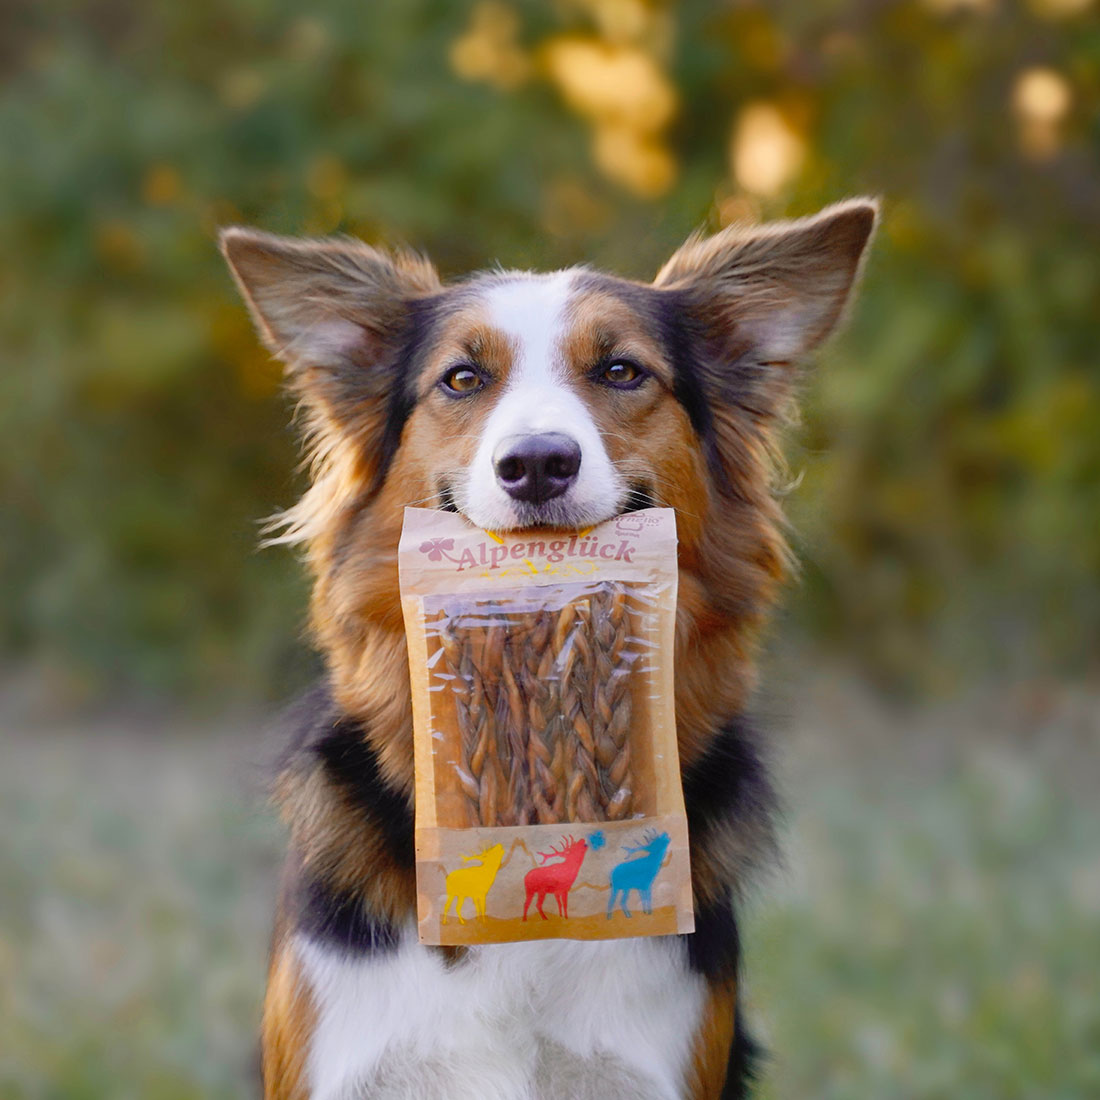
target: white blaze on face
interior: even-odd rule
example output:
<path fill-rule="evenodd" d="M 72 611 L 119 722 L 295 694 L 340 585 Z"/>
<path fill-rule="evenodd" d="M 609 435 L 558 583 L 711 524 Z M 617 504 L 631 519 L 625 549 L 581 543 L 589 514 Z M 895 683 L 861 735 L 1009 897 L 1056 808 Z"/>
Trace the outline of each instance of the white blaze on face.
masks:
<path fill-rule="evenodd" d="M 569 270 L 551 275 L 507 277 L 484 293 L 488 322 L 510 338 L 516 354 L 503 390 L 485 424 L 476 453 L 457 496 L 460 510 L 476 525 L 496 531 L 530 523 L 531 507 L 525 506 L 522 513 L 497 480 L 492 457 L 503 440 L 509 437 L 554 432 L 568 435 L 580 446 L 581 460 L 577 478 L 565 493 L 538 508 L 538 521 L 563 526 L 584 526 L 609 518 L 618 512 L 624 489 L 622 479 L 610 461 L 598 429 L 575 383 L 570 384 L 562 348 L 569 322 L 569 305 L 576 273 Z"/>

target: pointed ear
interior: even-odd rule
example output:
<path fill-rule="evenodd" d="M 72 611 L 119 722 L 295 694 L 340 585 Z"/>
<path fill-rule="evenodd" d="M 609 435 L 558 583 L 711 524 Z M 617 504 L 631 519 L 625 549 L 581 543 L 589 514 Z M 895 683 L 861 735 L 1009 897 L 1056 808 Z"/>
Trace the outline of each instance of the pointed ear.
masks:
<path fill-rule="evenodd" d="M 787 365 L 819 345 L 837 326 L 858 275 L 862 257 L 877 221 L 878 205 L 874 199 L 860 198 L 833 205 L 812 217 L 752 227 L 733 226 L 707 238 L 693 237 L 672 256 L 655 279 L 655 287 L 674 291 L 727 357 L 750 358 L 758 365 Z"/>
<path fill-rule="evenodd" d="M 380 397 L 394 386 L 400 348 L 408 342 L 417 304 L 440 291 L 439 276 L 428 261 L 413 253 L 385 253 L 352 238 L 294 239 L 235 227 L 221 231 L 221 250 L 266 346 L 286 364 L 290 384 L 320 413 L 342 424 L 371 396 Z"/>
<path fill-rule="evenodd" d="M 303 428 L 313 459 L 314 481 L 350 479 L 377 490 L 386 474 L 414 400 L 410 387 L 418 348 L 428 330 L 433 306 L 443 291 L 434 268 L 423 258 L 407 253 L 388 254 L 353 239 L 289 239 L 240 228 L 228 228 L 221 233 L 220 246 L 266 346 L 286 364 L 289 385 L 303 399 L 306 413 Z M 309 494 L 279 522 L 288 532 L 274 541 L 299 542 L 323 527 L 325 505 L 345 497 L 323 492 L 315 500 Z"/>
<path fill-rule="evenodd" d="M 441 290 L 438 276 L 429 262 L 414 254 L 382 252 L 350 237 L 318 240 L 286 238 L 232 226 L 220 232 L 220 247 L 264 343 L 287 367 L 291 378 L 314 367 L 326 374 L 367 370 L 383 363 L 406 332 L 412 303 Z M 300 388 L 310 397 L 308 382 L 298 379 Z"/>

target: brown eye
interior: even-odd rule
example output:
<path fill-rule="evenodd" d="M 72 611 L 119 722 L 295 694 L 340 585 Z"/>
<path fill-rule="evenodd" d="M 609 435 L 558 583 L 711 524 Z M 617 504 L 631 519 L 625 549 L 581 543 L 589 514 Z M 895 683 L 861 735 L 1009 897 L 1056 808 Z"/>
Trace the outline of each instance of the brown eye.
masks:
<path fill-rule="evenodd" d="M 635 388 L 645 377 L 644 372 L 638 367 L 629 361 L 614 361 L 605 367 L 600 373 L 599 378 L 603 383 L 619 388 Z"/>
<path fill-rule="evenodd" d="M 446 373 L 441 381 L 443 388 L 450 394 L 463 396 L 474 393 L 484 386 L 484 379 L 480 373 L 468 366 L 459 366 L 452 369 Z"/>

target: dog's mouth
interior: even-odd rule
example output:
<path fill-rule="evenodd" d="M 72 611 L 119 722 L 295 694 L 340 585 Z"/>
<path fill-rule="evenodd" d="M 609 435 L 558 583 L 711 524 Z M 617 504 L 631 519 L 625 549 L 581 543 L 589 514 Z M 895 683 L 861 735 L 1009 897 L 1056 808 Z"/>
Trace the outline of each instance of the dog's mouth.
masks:
<path fill-rule="evenodd" d="M 656 507 L 657 502 L 651 485 L 644 481 L 634 481 L 628 487 L 626 500 L 621 512 L 623 514 Z"/>
<path fill-rule="evenodd" d="M 527 505 L 516 509 L 515 521 L 508 529 L 520 530 L 530 528 L 561 528 L 568 529 L 592 526 L 620 515 L 655 507 L 657 503 L 652 486 L 644 480 L 638 480 L 630 483 L 617 509 L 606 515 L 595 515 L 579 513 L 564 501 L 554 500 L 538 506 Z M 437 486 L 438 510 L 458 514 L 464 514 L 458 504 L 453 486 L 449 481 L 441 480 Z"/>
<path fill-rule="evenodd" d="M 459 512 L 451 485 L 447 482 L 441 482 L 437 490 L 439 501 L 438 509 L 446 512 L 455 513 Z"/>

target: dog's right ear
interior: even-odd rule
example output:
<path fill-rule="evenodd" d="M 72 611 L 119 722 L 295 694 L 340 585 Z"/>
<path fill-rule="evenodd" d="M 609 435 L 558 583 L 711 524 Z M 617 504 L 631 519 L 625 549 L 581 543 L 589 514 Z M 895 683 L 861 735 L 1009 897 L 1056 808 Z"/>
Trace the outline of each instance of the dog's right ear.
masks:
<path fill-rule="evenodd" d="M 386 253 L 351 238 L 311 239 L 286 238 L 234 226 L 220 232 L 220 247 L 266 346 L 286 364 L 292 387 L 339 422 L 360 397 L 385 392 L 393 383 L 394 359 L 407 335 L 414 303 L 441 290 L 437 273 L 428 261 L 411 253 Z"/>
<path fill-rule="evenodd" d="M 839 323 L 858 277 L 863 257 L 878 219 L 878 203 L 861 197 L 832 205 L 814 216 L 756 226 L 731 226 L 710 237 L 695 236 L 677 251 L 659 273 L 653 285 L 670 294 L 700 342 L 701 371 L 713 406 L 745 410 L 756 423 L 772 420 L 791 392 L 796 363 L 824 341 Z"/>

